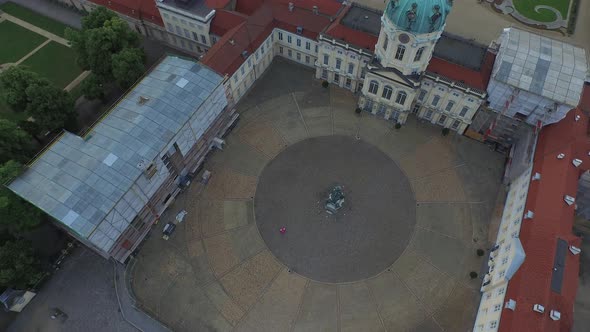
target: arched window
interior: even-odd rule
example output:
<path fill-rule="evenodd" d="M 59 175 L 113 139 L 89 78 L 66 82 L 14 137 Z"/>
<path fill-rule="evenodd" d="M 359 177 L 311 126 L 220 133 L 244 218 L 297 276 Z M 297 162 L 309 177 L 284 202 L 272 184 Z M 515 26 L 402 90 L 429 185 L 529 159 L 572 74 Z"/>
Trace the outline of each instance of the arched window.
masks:
<path fill-rule="evenodd" d="M 389 86 L 385 86 L 382 93 L 382 97 L 388 100 L 390 100 L 392 95 L 393 89 Z"/>
<path fill-rule="evenodd" d="M 407 94 L 405 92 L 401 91 L 397 94 L 396 101 L 396 103 L 401 104 L 399 105 L 404 105 L 406 100 Z"/>
<path fill-rule="evenodd" d="M 402 45 L 399 45 L 396 52 L 395 57 L 395 59 L 402 61 L 404 56 L 406 48 L 406 47 Z"/>
<path fill-rule="evenodd" d="M 373 80 L 373 81 L 370 82 L 369 88 L 368 92 L 374 94 L 376 94 L 378 90 L 379 86 L 378 82 Z"/>
<path fill-rule="evenodd" d="M 439 95 L 435 95 L 433 98 L 432 102 L 432 106 L 437 106 L 439 101 L 440 101 L 440 97 Z"/>
<path fill-rule="evenodd" d="M 425 50 L 425 47 L 420 47 L 422 48 L 418 49 L 417 53 L 415 55 L 414 62 L 416 62 L 420 61 L 423 54 Z"/>

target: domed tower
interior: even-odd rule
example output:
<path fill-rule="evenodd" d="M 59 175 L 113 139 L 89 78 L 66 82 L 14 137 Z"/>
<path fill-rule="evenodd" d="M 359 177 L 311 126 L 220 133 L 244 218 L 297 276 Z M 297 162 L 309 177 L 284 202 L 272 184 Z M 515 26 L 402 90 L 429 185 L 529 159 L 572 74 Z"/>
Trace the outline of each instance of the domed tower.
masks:
<path fill-rule="evenodd" d="M 378 59 L 383 67 L 392 67 L 401 71 L 404 75 L 419 74 L 425 70 L 431 58 L 436 42 L 440 37 L 453 4 L 452 0 L 390 0 L 381 19 L 382 25 L 379 38 L 375 50 Z"/>

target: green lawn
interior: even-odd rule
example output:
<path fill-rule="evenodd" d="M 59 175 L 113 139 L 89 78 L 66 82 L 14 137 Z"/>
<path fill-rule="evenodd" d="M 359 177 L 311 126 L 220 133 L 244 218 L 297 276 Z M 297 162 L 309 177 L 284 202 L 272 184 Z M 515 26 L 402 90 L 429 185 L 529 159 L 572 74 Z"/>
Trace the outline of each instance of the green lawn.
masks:
<path fill-rule="evenodd" d="M 514 8 L 520 13 L 527 18 L 541 22 L 552 22 L 556 20 L 556 16 L 554 12 L 550 10 L 546 9 L 541 9 L 537 13 L 534 8 L 539 5 L 543 5 L 548 6 L 554 8 L 561 13 L 563 18 L 566 20 L 568 19 L 568 13 L 571 0 L 513 0 Z"/>
<path fill-rule="evenodd" d="M 82 69 L 77 66 L 75 52 L 70 48 L 56 42 L 52 41 L 39 50 L 20 65 L 29 67 L 33 71 L 53 82 L 58 87 L 63 88 L 69 84 L 74 79 L 81 74 Z"/>
<path fill-rule="evenodd" d="M 0 23 L 0 45 L 4 45 L 0 49 L 0 64 L 12 62 L 16 62 L 46 40 L 46 38 L 9 21 L 4 21 Z"/>
<path fill-rule="evenodd" d="M 8 2 L 0 5 L 0 9 L 5 12 L 9 14 L 36 26 L 61 37 L 65 37 L 65 28 L 69 26 L 42 15 L 34 11 L 27 8 L 11 2 Z"/>

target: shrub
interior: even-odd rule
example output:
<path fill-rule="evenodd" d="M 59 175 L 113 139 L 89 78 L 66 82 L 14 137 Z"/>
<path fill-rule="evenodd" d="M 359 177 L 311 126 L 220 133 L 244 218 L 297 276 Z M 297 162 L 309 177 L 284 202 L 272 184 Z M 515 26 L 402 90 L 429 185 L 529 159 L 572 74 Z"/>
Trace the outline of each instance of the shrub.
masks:
<path fill-rule="evenodd" d="M 471 279 L 474 279 L 478 277 L 478 273 L 474 271 L 471 271 L 470 274 L 469 273 Z"/>
<path fill-rule="evenodd" d="M 356 115 L 357 114 L 360 114 L 362 111 L 363 110 L 359 107 L 358 106 L 355 110 Z"/>
<path fill-rule="evenodd" d="M 328 88 L 329 84 L 328 81 L 323 81 L 322 83 L 322 87 L 327 88 Z"/>
<path fill-rule="evenodd" d="M 482 256 L 483 256 L 485 252 L 484 251 L 483 249 L 477 249 L 477 255 L 481 257 Z"/>
<path fill-rule="evenodd" d="M 401 128 L 401 124 L 400 123 L 396 123 L 395 125 L 395 129 L 400 129 Z"/>
<path fill-rule="evenodd" d="M 443 136 L 447 136 L 449 134 L 450 130 L 449 128 L 443 128 L 442 130 L 442 134 Z"/>

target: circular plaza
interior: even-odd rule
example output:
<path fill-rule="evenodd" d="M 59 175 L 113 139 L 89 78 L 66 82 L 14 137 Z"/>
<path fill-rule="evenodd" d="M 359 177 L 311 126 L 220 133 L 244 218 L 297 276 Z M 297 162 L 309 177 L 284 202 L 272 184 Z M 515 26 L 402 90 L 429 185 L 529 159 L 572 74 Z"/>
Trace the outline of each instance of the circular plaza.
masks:
<path fill-rule="evenodd" d="M 195 178 L 190 187 L 177 197 L 140 249 L 127 272 L 137 306 L 176 331 L 463 331 L 471 329 L 479 301 L 480 279 L 470 280 L 469 271 L 480 271 L 483 262 L 475 249 L 486 248 L 489 223 L 494 210 L 504 159 L 479 143 L 457 135 L 442 136 L 440 128 L 410 117 L 402 128 L 396 129 L 392 123 L 367 113 L 355 114 L 356 96 L 339 88 L 323 88 L 308 70 L 277 60 L 256 86 L 236 107 L 241 119 L 228 136 L 223 151 L 213 151 L 203 167 L 212 173 L 206 185 Z M 161 238 L 161 228 L 183 210 L 188 213 L 167 241 Z M 339 208 L 327 212 L 327 202 Z"/>

